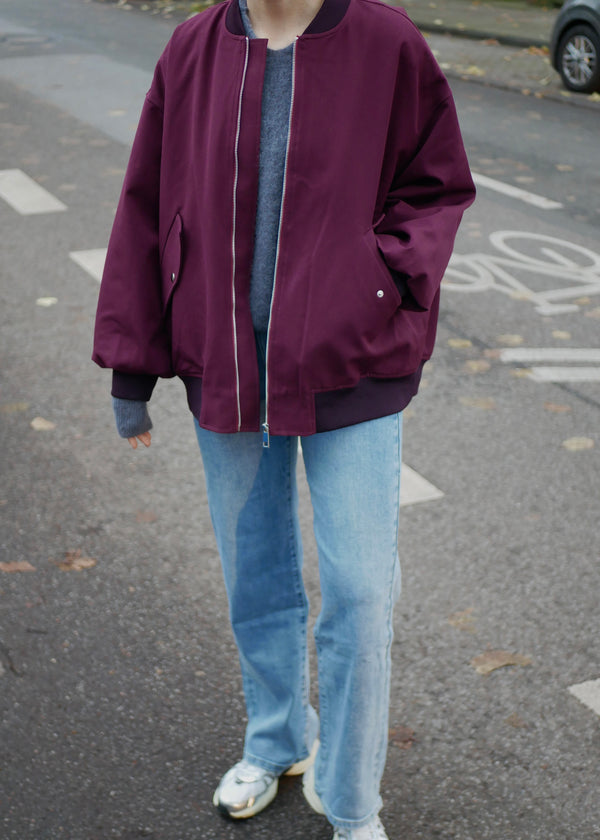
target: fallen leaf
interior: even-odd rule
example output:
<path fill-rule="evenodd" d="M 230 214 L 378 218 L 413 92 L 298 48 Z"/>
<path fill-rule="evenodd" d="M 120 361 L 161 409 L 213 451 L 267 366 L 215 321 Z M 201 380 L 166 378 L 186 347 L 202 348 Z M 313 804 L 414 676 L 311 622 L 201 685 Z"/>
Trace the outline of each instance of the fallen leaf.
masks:
<path fill-rule="evenodd" d="M 571 333 L 567 331 L 561 330 L 553 330 L 552 335 L 555 339 L 564 340 L 569 340 L 571 337 Z"/>
<path fill-rule="evenodd" d="M 64 561 L 52 561 L 61 571 L 79 571 L 89 569 L 95 566 L 97 562 L 95 559 L 88 557 L 82 555 L 81 549 L 66 551 Z"/>
<path fill-rule="evenodd" d="M 515 347 L 524 343 L 524 339 L 521 335 L 517 334 L 503 334 L 498 336 L 497 337 L 497 342 L 507 347 Z"/>
<path fill-rule="evenodd" d="M 476 632 L 475 623 L 475 618 L 473 615 L 473 608 L 466 608 L 468 609 L 451 614 L 448 618 L 448 622 L 454 627 L 459 630 L 474 633 Z"/>
<path fill-rule="evenodd" d="M 559 171 L 562 172 L 570 172 L 574 170 L 574 166 L 567 164 L 556 164 L 555 168 Z"/>
<path fill-rule="evenodd" d="M 586 317 L 588 317 L 596 319 L 600 319 L 600 307 L 598 307 L 584 313 Z"/>
<path fill-rule="evenodd" d="M 526 728 L 528 725 L 525 720 L 522 719 L 518 713 L 515 712 L 505 719 L 505 723 L 515 728 Z"/>
<path fill-rule="evenodd" d="M 468 373 L 476 374 L 486 372 L 491 368 L 491 364 L 485 360 L 482 359 L 478 360 L 470 360 L 465 363 L 464 368 Z"/>
<path fill-rule="evenodd" d="M 59 302 L 56 297 L 41 297 L 36 300 L 36 303 L 38 306 L 47 308 L 52 306 Z"/>
<path fill-rule="evenodd" d="M 52 430 L 56 428 L 56 424 L 41 417 L 37 417 L 32 420 L 30 424 L 33 429 L 37 431 L 47 431 Z"/>
<path fill-rule="evenodd" d="M 29 409 L 29 403 L 23 402 L 13 402 L 0 405 L 0 413 L 6 414 L 10 414 L 25 411 Z"/>
<path fill-rule="evenodd" d="M 492 410 L 496 408 L 496 403 L 494 399 L 490 397 L 460 397 L 458 402 L 467 407 L 485 410 Z"/>
<path fill-rule="evenodd" d="M 520 654 L 515 654 L 502 650 L 490 650 L 473 658 L 470 663 L 475 669 L 478 674 L 486 675 L 497 669 L 508 666 L 519 666 L 524 667 L 532 664 L 531 658 Z"/>
<path fill-rule="evenodd" d="M 573 437 L 563 441 L 562 446 L 569 451 L 573 452 L 587 450 L 594 448 L 595 444 L 593 439 L 586 437 Z"/>
<path fill-rule="evenodd" d="M 15 561 L 11 562 L 0 562 L 0 571 L 7 573 L 24 572 L 30 572 L 35 571 L 35 567 L 34 567 L 27 561 Z"/>
<path fill-rule="evenodd" d="M 572 411 L 571 407 L 567 405 L 550 402 L 544 402 L 544 409 L 550 412 L 555 413 L 566 413 Z"/>
<path fill-rule="evenodd" d="M 471 65 L 465 69 L 465 73 L 470 76 L 481 77 L 486 75 L 486 71 L 483 69 L 475 65 Z"/>
<path fill-rule="evenodd" d="M 490 359 L 501 359 L 502 350 L 499 348 L 489 348 L 485 350 L 483 354 L 485 358 Z"/>
<path fill-rule="evenodd" d="M 580 306 L 585 306 L 590 304 L 592 299 L 588 296 L 583 296 L 574 300 L 573 303 L 574 303 Z"/>
<path fill-rule="evenodd" d="M 600 92 L 593 92 L 592 94 L 587 97 L 589 101 L 598 102 L 600 102 Z"/>
<path fill-rule="evenodd" d="M 533 371 L 529 368 L 515 368 L 510 371 L 510 373 L 513 377 L 520 378 L 529 378 Z"/>
<path fill-rule="evenodd" d="M 156 514 L 150 511 L 136 511 L 136 523 L 150 523 L 155 522 L 158 518 Z"/>
<path fill-rule="evenodd" d="M 399 726 L 389 730 L 389 740 L 392 745 L 405 750 L 411 748 L 416 739 L 414 730 L 405 726 Z"/>
<path fill-rule="evenodd" d="M 455 349 L 463 349 L 472 347 L 472 343 L 469 339 L 456 338 L 452 338 L 447 341 L 449 346 Z"/>

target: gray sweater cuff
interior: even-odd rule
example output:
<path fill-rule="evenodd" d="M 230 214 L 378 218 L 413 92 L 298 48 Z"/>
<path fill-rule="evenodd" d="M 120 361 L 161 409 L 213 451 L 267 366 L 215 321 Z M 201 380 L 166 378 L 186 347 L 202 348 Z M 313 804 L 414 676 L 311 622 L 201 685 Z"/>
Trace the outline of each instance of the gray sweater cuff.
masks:
<path fill-rule="evenodd" d="M 119 435 L 123 438 L 135 437 L 150 430 L 153 426 L 147 408 L 147 403 L 143 401 L 124 399 L 113 397 L 112 400 L 116 424 Z"/>

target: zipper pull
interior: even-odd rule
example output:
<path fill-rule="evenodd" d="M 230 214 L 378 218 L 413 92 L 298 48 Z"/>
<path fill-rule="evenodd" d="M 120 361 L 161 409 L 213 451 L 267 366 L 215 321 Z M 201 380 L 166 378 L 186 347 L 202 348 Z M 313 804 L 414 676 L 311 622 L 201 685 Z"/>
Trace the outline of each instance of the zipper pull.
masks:
<path fill-rule="evenodd" d="M 263 440 L 263 448 L 270 448 L 270 439 L 269 426 L 266 422 L 262 424 Z"/>

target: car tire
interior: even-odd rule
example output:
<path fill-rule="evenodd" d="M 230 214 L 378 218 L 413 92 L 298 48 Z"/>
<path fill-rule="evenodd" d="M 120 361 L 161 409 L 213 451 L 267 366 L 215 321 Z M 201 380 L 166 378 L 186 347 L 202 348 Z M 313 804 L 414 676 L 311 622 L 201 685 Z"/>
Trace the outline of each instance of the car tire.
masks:
<path fill-rule="evenodd" d="M 567 89 L 575 92 L 590 93 L 600 89 L 600 35 L 591 27 L 584 24 L 578 24 L 567 30 L 561 37 L 558 48 L 558 67 L 563 83 Z"/>

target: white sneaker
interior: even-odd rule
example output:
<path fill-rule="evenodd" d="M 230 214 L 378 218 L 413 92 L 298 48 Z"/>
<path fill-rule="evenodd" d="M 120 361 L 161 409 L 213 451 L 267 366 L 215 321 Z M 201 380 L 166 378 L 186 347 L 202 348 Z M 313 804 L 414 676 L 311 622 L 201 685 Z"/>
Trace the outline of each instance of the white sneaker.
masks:
<path fill-rule="evenodd" d="M 389 839 L 378 816 L 366 825 L 359 828 L 347 829 L 349 828 L 337 828 L 334 833 L 333 840 L 389 840 Z"/>
<path fill-rule="evenodd" d="M 303 777 L 303 793 L 305 798 L 312 809 L 319 814 L 324 815 L 325 813 L 321 800 L 315 789 L 315 776 L 314 761 L 307 769 Z"/>
<path fill-rule="evenodd" d="M 275 797 L 278 789 L 279 778 L 277 774 L 243 759 L 231 768 L 222 778 L 213 796 L 213 805 L 232 818 L 237 819 L 249 818 L 266 808 Z M 315 740 L 310 755 L 305 759 L 292 765 L 283 775 L 301 775 L 313 763 L 319 746 L 319 741 Z"/>

